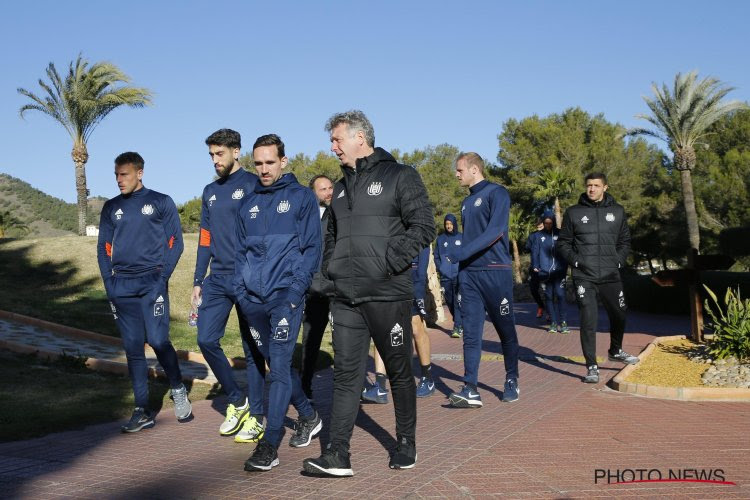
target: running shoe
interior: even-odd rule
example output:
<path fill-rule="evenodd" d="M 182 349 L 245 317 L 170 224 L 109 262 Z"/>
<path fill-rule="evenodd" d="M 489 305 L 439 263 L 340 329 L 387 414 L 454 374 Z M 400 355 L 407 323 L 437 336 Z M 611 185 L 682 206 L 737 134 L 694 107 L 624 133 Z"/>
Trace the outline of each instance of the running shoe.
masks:
<path fill-rule="evenodd" d="M 417 454 L 415 444 L 405 438 L 401 438 L 391 456 L 389 463 L 389 467 L 392 469 L 409 469 L 415 466 L 417 458 Z"/>
<path fill-rule="evenodd" d="M 279 465 L 279 461 L 276 448 L 268 441 L 261 439 L 255 449 L 252 455 L 245 461 L 244 470 L 249 472 L 264 471 L 270 470 L 274 467 Z"/>
<path fill-rule="evenodd" d="M 155 423 L 153 416 L 150 411 L 142 407 L 136 407 L 129 421 L 125 425 L 121 426 L 121 431 L 125 433 L 132 433 L 140 431 L 141 429 L 154 427 Z"/>
<path fill-rule="evenodd" d="M 597 365 L 592 365 L 588 366 L 587 373 L 583 380 L 586 383 L 599 383 L 599 371 Z"/>
<path fill-rule="evenodd" d="M 561 324 L 560 322 L 560 327 L 559 332 L 562 334 L 569 334 L 570 332 L 569 328 L 566 322 L 564 320 Z"/>
<path fill-rule="evenodd" d="M 338 447 L 333 446 L 329 443 L 319 458 L 308 458 L 303 461 L 303 468 L 305 472 L 317 475 L 324 475 L 336 477 L 344 477 L 353 476 L 353 471 L 351 466 L 349 453 Z"/>
<path fill-rule="evenodd" d="M 423 398 L 431 396 L 435 391 L 435 385 L 434 380 L 429 380 L 428 381 L 426 377 L 422 377 L 417 387 L 416 394 L 417 398 Z"/>
<path fill-rule="evenodd" d="M 631 355 L 621 349 L 615 354 L 609 354 L 608 359 L 611 361 L 618 361 L 630 365 L 637 364 L 640 360 L 638 357 Z"/>
<path fill-rule="evenodd" d="M 502 398 L 502 402 L 514 402 L 519 399 L 520 389 L 518 385 L 517 379 L 511 378 L 506 380 L 504 387 Z"/>
<path fill-rule="evenodd" d="M 261 423 L 253 416 L 249 416 L 245 421 L 240 431 L 235 436 L 234 441 L 240 443 L 248 443 L 257 442 L 264 436 L 264 429 Z"/>
<path fill-rule="evenodd" d="M 462 335 L 462 328 L 458 327 L 454 327 L 452 331 L 451 336 L 453 338 L 460 338 Z"/>
<path fill-rule="evenodd" d="M 174 411 L 176 418 L 180 421 L 188 420 L 192 414 L 192 406 L 187 394 L 187 390 L 183 383 L 180 387 L 171 389 L 171 398 L 174 403 Z"/>
<path fill-rule="evenodd" d="M 376 381 L 372 386 L 368 388 L 363 390 L 361 397 L 362 400 L 369 402 L 380 404 L 384 404 L 388 403 L 388 392 L 380 388 L 379 384 Z"/>
<path fill-rule="evenodd" d="M 249 417 L 249 404 L 247 398 L 246 398 L 243 406 L 238 407 L 230 403 L 226 411 L 226 416 L 224 421 L 220 426 L 220 435 L 226 436 L 234 434 L 240 429 L 242 425 Z"/>
<path fill-rule="evenodd" d="M 323 428 L 322 420 L 317 411 L 314 410 L 314 414 L 308 418 L 299 417 L 295 425 L 295 434 L 292 435 L 289 441 L 289 445 L 293 447 L 304 447 L 309 445 L 313 437 L 315 437 Z"/>
<path fill-rule="evenodd" d="M 480 395 L 476 390 L 472 390 L 468 385 L 464 385 L 458 393 L 451 393 L 449 396 L 450 404 L 455 407 L 462 408 L 478 408 L 483 406 Z"/>
<path fill-rule="evenodd" d="M 551 323 L 549 329 L 548 328 L 548 333 L 552 334 L 557 333 L 557 326 L 555 323 Z"/>

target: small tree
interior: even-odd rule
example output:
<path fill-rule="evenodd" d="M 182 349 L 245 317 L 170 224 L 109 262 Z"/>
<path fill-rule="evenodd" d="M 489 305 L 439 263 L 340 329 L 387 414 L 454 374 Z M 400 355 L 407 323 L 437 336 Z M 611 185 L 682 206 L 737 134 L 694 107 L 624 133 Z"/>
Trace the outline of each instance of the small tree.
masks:
<path fill-rule="evenodd" d="M 520 205 L 515 204 L 511 205 L 509 219 L 509 233 L 508 235 L 513 254 L 513 259 L 514 279 L 516 283 L 522 283 L 523 281 L 521 274 L 520 257 L 518 246 L 518 241 L 526 240 L 533 230 L 534 226 L 532 218 L 527 214 L 524 213 L 523 209 Z"/>
<path fill-rule="evenodd" d="M 6 237 L 7 230 L 14 229 L 24 232 L 28 231 L 28 226 L 22 221 L 16 217 L 9 211 L 0 211 L 0 238 Z"/>
<path fill-rule="evenodd" d="M 539 184 L 534 193 L 538 197 L 546 199 L 553 202 L 557 228 L 560 229 L 562 220 L 562 213 L 559 199 L 570 194 L 575 189 L 575 178 L 559 167 L 549 167 L 540 172 L 539 177 Z"/>

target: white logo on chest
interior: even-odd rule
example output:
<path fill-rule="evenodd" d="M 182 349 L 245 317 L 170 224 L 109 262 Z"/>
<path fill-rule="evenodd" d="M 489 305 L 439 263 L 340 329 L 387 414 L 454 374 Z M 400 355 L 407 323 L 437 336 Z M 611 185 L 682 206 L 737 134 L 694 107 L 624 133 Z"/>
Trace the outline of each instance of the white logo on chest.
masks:
<path fill-rule="evenodd" d="M 151 204 L 147 204 L 143 206 L 141 211 L 142 213 L 143 214 L 148 216 L 153 214 L 154 210 L 153 206 Z"/>
<path fill-rule="evenodd" d="M 482 203 L 482 199 L 478 197 L 474 203 L 475 208 L 476 207 L 480 207 Z"/>
<path fill-rule="evenodd" d="M 583 216 L 581 219 L 582 223 L 587 224 L 589 220 L 587 216 Z"/>
<path fill-rule="evenodd" d="M 282 200 L 277 207 L 277 212 L 280 213 L 285 213 L 289 211 L 290 209 L 290 204 L 288 200 Z"/>
<path fill-rule="evenodd" d="M 216 196 L 214 195 L 212 195 L 209 199 L 208 201 L 209 207 L 212 207 L 213 202 L 216 201 Z"/>
<path fill-rule="evenodd" d="M 239 200 L 243 198 L 244 196 L 244 190 L 241 188 L 239 188 L 232 193 L 232 199 L 237 200 Z"/>
<path fill-rule="evenodd" d="M 615 221 L 615 217 L 613 213 L 607 213 L 605 217 L 606 221 L 610 222 L 614 222 Z"/>
<path fill-rule="evenodd" d="M 116 219 L 119 220 L 121 219 L 124 213 L 122 210 L 123 209 L 118 209 L 115 213 Z"/>
<path fill-rule="evenodd" d="M 381 194 L 383 189 L 382 187 L 382 183 L 380 182 L 374 182 L 372 183 L 371 183 L 367 190 L 367 194 L 371 196 L 377 196 Z"/>
<path fill-rule="evenodd" d="M 257 205 L 256 205 L 249 209 L 250 217 L 252 219 L 256 219 L 259 212 L 259 209 Z"/>

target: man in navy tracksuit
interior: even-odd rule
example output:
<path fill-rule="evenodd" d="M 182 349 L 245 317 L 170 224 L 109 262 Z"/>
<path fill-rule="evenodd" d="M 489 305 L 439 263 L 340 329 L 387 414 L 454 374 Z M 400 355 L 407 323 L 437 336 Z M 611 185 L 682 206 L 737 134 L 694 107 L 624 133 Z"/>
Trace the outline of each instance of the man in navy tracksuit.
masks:
<path fill-rule="evenodd" d="M 115 158 L 115 175 L 121 194 L 107 201 L 102 208 L 97 249 L 97 258 L 104 285 L 123 343 L 134 394 L 136 407 L 129 422 L 121 428 L 123 432 L 134 432 L 154 426 L 154 417 L 148 406 L 148 367 L 145 356 L 144 342 L 151 346 L 170 383 L 175 413 L 179 421 L 191 418 L 192 409 L 182 378 L 175 350 L 169 339 L 169 299 L 167 283 L 183 251 L 182 231 L 176 206 L 169 196 L 145 188 L 142 183 L 144 160 L 137 152 L 126 152 Z"/>
<path fill-rule="evenodd" d="M 199 241 L 191 302 L 195 305 L 200 304 L 197 327 L 199 348 L 228 397 L 229 402 L 225 419 L 219 429 L 221 435 L 235 435 L 235 442 L 256 442 L 262 435 L 264 375 L 265 367 L 263 359 L 256 347 L 247 323 L 238 306 L 233 285 L 235 261 L 236 228 L 237 212 L 245 197 L 253 191 L 258 180 L 257 176 L 243 169 L 239 163 L 241 136 L 237 131 L 222 128 L 205 139 L 218 179 L 205 187 L 203 191 Z M 233 305 L 237 311 L 242 343 L 247 363 L 248 399 L 235 380 L 229 363 L 220 345 Z M 210 261 L 211 274 L 205 278 Z"/>
<path fill-rule="evenodd" d="M 543 229 L 533 234 L 531 253 L 531 264 L 533 272 L 537 275 L 546 298 L 546 307 L 551 317 L 549 333 L 569 333 L 565 303 L 565 291 L 567 271 L 567 263 L 557 247 L 557 243 L 559 232 L 555 225 L 555 215 L 548 212 L 543 215 Z"/>
<path fill-rule="evenodd" d="M 457 305 L 459 296 L 458 291 L 458 275 L 459 263 L 455 256 L 462 243 L 462 235 L 459 231 L 456 217 L 452 214 L 447 214 L 444 219 L 445 232 L 438 236 L 435 248 L 433 252 L 435 264 L 440 276 L 441 287 L 444 292 L 445 301 L 453 318 L 454 326 L 450 337 L 459 338 L 463 335 L 463 324 L 460 309 Z"/>
<path fill-rule="evenodd" d="M 254 190 L 243 203 L 238 213 L 235 273 L 234 283 L 239 304 L 251 328 L 257 330 L 256 345 L 270 366 L 268 378 L 270 382 L 266 429 L 255 450 L 245 463 L 245 471 L 266 471 L 279 464 L 277 451 L 283 435 L 284 420 L 290 401 L 299 413 L 295 433 L 288 442 L 292 447 L 306 447 L 322 428 L 322 421 L 303 391 L 298 372 L 292 366 L 292 357 L 301 325 L 306 293 L 314 273 L 318 270 L 321 256 L 321 233 L 318 205 L 315 195 L 308 189 L 299 184 L 292 173 L 282 174 L 288 161 L 284 153 L 284 144 L 276 134 L 270 134 L 258 138 L 253 147 L 253 160 L 260 179 Z"/>
<path fill-rule="evenodd" d="M 460 262 L 459 279 L 460 304 L 464 327 L 463 347 L 465 372 L 464 379 L 465 384 L 460 391 L 449 395 L 451 405 L 462 408 L 481 407 L 482 401 L 477 389 L 478 375 L 485 313 L 488 315 L 500 337 L 506 372 L 506 379 L 502 399 L 505 403 L 518 400 L 518 341 L 515 327 L 513 305 L 513 285 L 508 237 L 510 198 L 505 188 L 485 180 L 483 174 L 484 162 L 477 153 L 461 153 L 456 160 L 456 176 L 462 186 L 469 187 L 470 193 L 462 203 L 463 238 L 461 248 L 456 254 Z"/>

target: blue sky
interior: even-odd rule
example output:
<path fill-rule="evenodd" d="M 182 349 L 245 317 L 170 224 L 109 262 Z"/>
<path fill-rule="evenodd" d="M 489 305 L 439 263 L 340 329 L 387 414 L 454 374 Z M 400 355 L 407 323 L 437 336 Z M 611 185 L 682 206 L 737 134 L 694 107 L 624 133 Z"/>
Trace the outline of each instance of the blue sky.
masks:
<path fill-rule="evenodd" d="M 129 149 L 139 151 L 146 159 L 145 185 L 168 194 L 179 204 L 199 195 L 214 173 L 203 140 L 213 131 L 224 126 L 240 131 L 247 150 L 257 136 L 275 131 L 285 140 L 289 156 L 302 152 L 310 156 L 330 146 L 322 125 L 333 112 L 361 108 L 374 123 L 377 146 L 405 151 L 446 142 L 496 160 L 498 135 L 506 119 L 554 113 L 576 105 L 627 126 L 645 125 L 633 116 L 648 111 L 641 97 L 650 94 L 650 82 L 672 82 L 675 74 L 695 69 L 738 88 L 729 97 L 750 102 L 750 66 L 748 62 L 750 2 L 642 1 L 455 2 L 441 1 L 290 1 L 262 2 L 132 1 L 120 3 L 71 0 L 67 2 L 30 0 L 4 4 L 0 21 L 0 127 L 0 171 L 20 178 L 46 192 L 71 202 L 76 200 L 70 138 L 61 126 L 37 112 L 21 120 L 17 110 L 27 101 L 15 91 L 20 86 L 36 92 L 48 62 L 54 62 L 62 74 L 80 51 L 89 61 L 110 60 L 132 77 L 134 84 L 151 89 L 155 95 L 152 108 L 115 110 L 90 136 L 87 175 L 91 194 L 111 197 L 118 194 L 112 171 L 114 156 Z"/>

